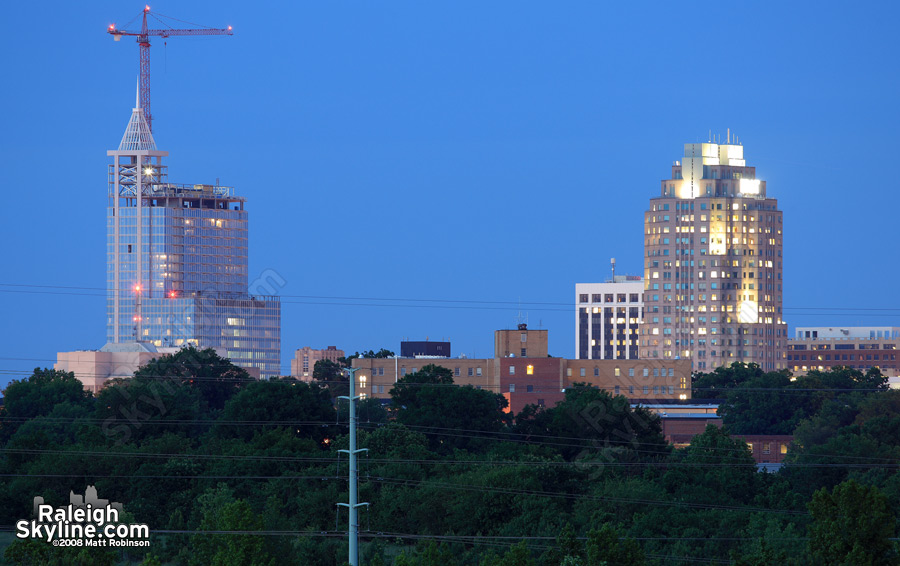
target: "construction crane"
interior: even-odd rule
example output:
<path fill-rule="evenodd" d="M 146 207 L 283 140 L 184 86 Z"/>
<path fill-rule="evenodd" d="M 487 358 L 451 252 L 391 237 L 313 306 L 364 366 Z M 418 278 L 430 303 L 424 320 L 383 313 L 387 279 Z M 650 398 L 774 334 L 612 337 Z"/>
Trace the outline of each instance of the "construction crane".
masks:
<path fill-rule="evenodd" d="M 166 38 L 172 36 L 229 35 L 233 35 L 232 26 L 222 29 L 205 27 L 164 16 L 169 19 L 197 26 L 191 29 L 175 29 L 151 12 L 148 4 L 142 12 L 142 25 L 140 31 L 130 31 L 126 29 L 118 29 L 114 23 L 108 27 L 107 32 L 114 36 L 115 41 L 120 41 L 123 36 L 135 36 L 140 50 L 139 101 L 148 125 L 152 132 L 152 119 L 150 101 L 150 37 L 155 36 Z M 148 14 L 167 28 L 160 29 L 148 29 Z M 136 19 L 135 17 L 126 27 Z"/>

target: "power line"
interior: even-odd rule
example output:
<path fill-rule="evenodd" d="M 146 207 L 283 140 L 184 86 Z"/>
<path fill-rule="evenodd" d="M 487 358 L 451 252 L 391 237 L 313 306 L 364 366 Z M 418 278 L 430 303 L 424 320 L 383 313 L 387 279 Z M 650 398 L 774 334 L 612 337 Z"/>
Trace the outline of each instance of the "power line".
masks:
<path fill-rule="evenodd" d="M 316 301 L 280 301 L 284 304 L 317 304 L 343 306 L 376 306 L 399 307 L 452 308 L 503 310 L 519 305 L 532 306 L 531 310 L 544 310 L 566 312 L 579 308 L 574 302 L 482 300 L 472 299 L 453 299 L 431 298 L 418 299 L 401 297 L 366 297 L 318 295 L 302 295 L 280 294 L 280 298 L 316 299 Z M 109 290 L 105 288 L 72 286 L 11 283 L 0 283 L 0 287 L 12 287 L 12 289 L 0 289 L 0 292 L 9 292 L 61 294 L 106 297 Z M 822 306 L 820 307 L 783 307 L 783 311 L 820 311 L 816 313 L 797 313 L 806 315 L 813 314 L 833 314 L 838 317 L 843 313 L 853 314 L 858 313 L 900 313 L 900 308 L 874 307 L 842 307 Z M 392 301 L 396 303 L 437 303 L 436 305 L 398 304 L 361 304 L 357 301 Z M 90 291 L 103 291 L 99 293 L 55 292 L 55 290 Z M 542 308 L 541 307 L 558 306 L 567 307 L 562 309 Z M 47 291 L 30 291 L 26 289 L 47 289 Z M 509 305 L 502 307 L 490 307 L 485 305 Z M 896 316 L 889 314 L 877 315 L 878 316 Z M 354 301 L 352 302 L 333 302 L 335 301 Z"/>

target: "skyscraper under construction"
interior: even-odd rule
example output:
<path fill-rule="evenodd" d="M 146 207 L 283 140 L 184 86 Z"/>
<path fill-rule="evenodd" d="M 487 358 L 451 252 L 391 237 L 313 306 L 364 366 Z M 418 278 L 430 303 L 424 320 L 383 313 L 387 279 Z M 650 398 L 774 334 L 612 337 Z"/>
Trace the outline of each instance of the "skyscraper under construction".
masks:
<path fill-rule="evenodd" d="M 280 299 L 276 296 L 251 295 L 248 286 L 248 216 L 245 199 L 236 195 L 232 188 L 215 185 L 170 183 L 164 159 L 169 153 L 158 150 L 143 111 L 137 102 L 118 148 L 107 152 L 114 162 L 109 163 L 107 225 L 107 341 L 112 343 L 143 342 L 159 347 L 175 347 L 191 344 L 200 348 L 217 347 L 239 366 L 257 369 L 262 378 L 280 375 Z"/>

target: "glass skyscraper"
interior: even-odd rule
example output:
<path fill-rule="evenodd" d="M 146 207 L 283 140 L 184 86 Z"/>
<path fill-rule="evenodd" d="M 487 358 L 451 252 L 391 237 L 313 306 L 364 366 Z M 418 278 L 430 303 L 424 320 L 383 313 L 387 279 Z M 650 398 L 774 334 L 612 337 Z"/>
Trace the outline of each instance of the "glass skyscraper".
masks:
<path fill-rule="evenodd" d="M 107 152 L 114 160 L 109 166 L 107 225 L 107 342 L 147 342 L 159 347 L 175 347 L 190 344 L 200 348 L 214 347 L 224 351 L 233 362 L 243 367 L 258 369 L 262 378 L 280 375 L 280 299 L 276 296 L 250 295 L 248 288 L 248 218 L 244 198 L 235 195 L 232 188 L 215 185 L 187 185 L 170 183 L 163 160 L 169 153 L 158 150 L 141 108 L 135 108 L 118 149 Z"/>

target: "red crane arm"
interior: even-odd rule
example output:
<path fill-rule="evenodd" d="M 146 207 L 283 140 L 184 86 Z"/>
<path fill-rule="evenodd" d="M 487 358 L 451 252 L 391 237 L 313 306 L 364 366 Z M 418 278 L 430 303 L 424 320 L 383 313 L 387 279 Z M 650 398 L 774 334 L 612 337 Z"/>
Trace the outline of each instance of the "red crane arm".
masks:
<path fill-rule="evenodd" d="M 111 27 L 107 30 L 111 35 L 118 36 L 156 36 L 160 37 L 179 36 L 221 35 L 233 35 L 232 27 L 221 29 L 212 28 L 200 29 L 148 29 L 146 33 L 120 30 Z"/>
<path fill-rule="evenodd" d="M 149 5 L 142 12 L 142 25 L 140 31 L 119 30 L 113 23 L 107 28 L 107 32 L 112 35 L 116 41 L 121 40 L 122 36 L 135 36 L 139 45 L 140 64 L 139 87 L 139 103 L 148 125 L 152 132 L 152 116 L 150 110 L 150 40 L 150 36 L 166 38 L 173 36 L 233 35 L 232 26 L 223 29 L 198 27 L 191 29 L 148 29 L 147 18 L 150 11 Z M 156 19 L 165 25 L 168 25 L 157 17 Z"/>

